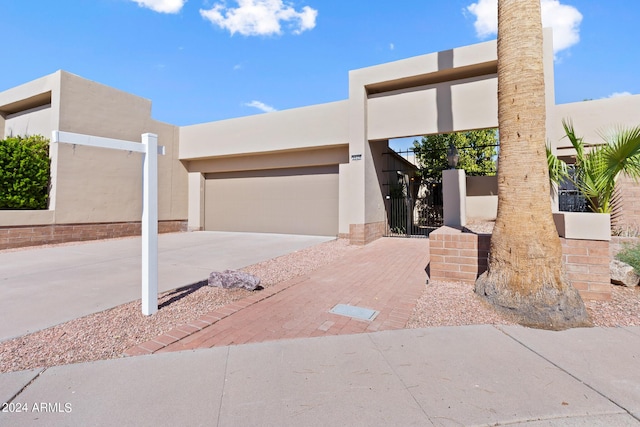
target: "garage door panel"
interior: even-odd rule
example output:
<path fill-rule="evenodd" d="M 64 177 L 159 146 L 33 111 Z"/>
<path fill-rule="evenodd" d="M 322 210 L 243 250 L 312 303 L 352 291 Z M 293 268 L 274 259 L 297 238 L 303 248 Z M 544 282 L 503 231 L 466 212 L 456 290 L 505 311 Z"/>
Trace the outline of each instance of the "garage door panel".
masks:
<path fill-rule="evenodd" d="M 260 232 L 295 234 L 330 235 L 338 235 L 338 175 L 336 167 L 298 169 L 285 171 L 263 171 L 262 175 L 253 171 L 244 175 L 240 173 L 207 175 L 205 190 L 205 230 Z"/>

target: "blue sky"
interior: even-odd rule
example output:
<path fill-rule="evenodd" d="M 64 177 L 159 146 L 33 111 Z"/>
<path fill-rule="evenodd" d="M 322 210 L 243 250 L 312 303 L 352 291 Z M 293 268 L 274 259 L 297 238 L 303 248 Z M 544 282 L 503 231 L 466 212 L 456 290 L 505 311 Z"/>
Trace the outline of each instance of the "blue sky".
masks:
<path fill-rule="evenodd" d="M 400 59 L 474 43 L 495 38 L 495 0 L 187 0 L 0 0 L 0 15 L 5 43 L 2 48 L 3 65 L 0 71 L 0 91 L 62 69 L 81 76 L 152 100 L 154 119 L 178 125 L 193 124 L 346 99 L 348 95 L 348 71 Z M 640 15 L 640 2 L 636 0 L 542 0 L 544 19 L 556 27 L 555 91 L 557 103 L 603 98 L 618 94 L 640 94 L 640 33 L 637 28 Z"/>

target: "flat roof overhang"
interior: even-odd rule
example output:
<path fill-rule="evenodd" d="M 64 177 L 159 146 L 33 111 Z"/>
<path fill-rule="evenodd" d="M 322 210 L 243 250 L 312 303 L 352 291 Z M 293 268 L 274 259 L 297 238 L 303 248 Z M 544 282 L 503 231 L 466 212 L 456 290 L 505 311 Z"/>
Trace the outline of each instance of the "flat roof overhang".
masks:
<path fill-rule="evenodd" d="M 446 69 L 424 74 L 410 76 L 397 79 L 364 85 L 368 95 L 372 95 L 423 86 L 431 85 L 445 82 L 496 74 L 497 72 L 497 60 L 490 61 L 456 68 Z"/>
<path fill-rule="evenodd" d="M 27 110 L 34 108 L 39 107 L 46 105 L 51 104 L 52 95 L 52 91 L 47 91 L 42 93 L 35 95 L 10 103 L 0 106 L 0 113 L 4 115 L 8 115 L 21 112 Z"/>

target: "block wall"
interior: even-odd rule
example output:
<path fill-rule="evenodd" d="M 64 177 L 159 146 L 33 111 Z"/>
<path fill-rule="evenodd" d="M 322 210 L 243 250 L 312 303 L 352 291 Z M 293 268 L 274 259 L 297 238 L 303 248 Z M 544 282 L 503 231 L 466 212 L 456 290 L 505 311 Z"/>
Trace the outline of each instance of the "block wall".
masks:
<path fill-rule="evenodd" d="M 66 224 L 41 225 L 18 227 L 0 227 L 0 250 L 48 244 L 104 239 L 140 235 L 141 231 L 141 222 L 125 222 L 123 223 Z M 158 233 L 179 232 L 187 231 L 187 221 L 160 221 L 158 225 Z"/>
<path fill-rule="evenodd" d="M 373 222 L 375 223 L 359 224 L 351 224 L 349 236 L 350 244 L 355 245 L 366 245 L 379 238 L 383 237 L 386 229 L 386 222 Z"/>
<path fill-rule="evenodd" d="M 612 216 L 612 229 L 615 231 L 634 234 L 640 230 L 640 182 L 636 182 L 631 178 L 621 174 L 617 182 L 617 187 L 620 197 L 618 204 L 617 215 Z"/>
<path fill-rule="evenodd" d="M 568 279 L 572 284 L 580 293 L 583 299 L 590 300 L 611 300 L 610 266 L 609 241 L 578 240 L 561 238 L 563 257 L 563 262 Z"/>
<path fill-rule="evenodd" d="M 483 235 L 471 233 L 463 233 L 457 229 L 444 226 L 436 230 L 429 235 L 430 243 L 430 253 L 429 276 L 431 280 L 450 280 L 474 283 L 477 277 L 487 269 L 487 262 L 489 250 L 490 235 Z"/>
<path fill-rule="evenodd" d="M 458 281 L 473 284 L 479 275 L 486 271 L 488 261 L 490 238 L 489 234 L 464 233 L 457 229 L 448 227 L 442 227 L 430 234 L 430 261 L 428 273 L 431 281 Z M 568 279 L 579 292 L 583 298 L 589 300 L 611 300 L 611 289 L 609 267 L 609 241 L 601 241 L 579 240 L 561 238 L 563 253 L 563 262 Z"/>

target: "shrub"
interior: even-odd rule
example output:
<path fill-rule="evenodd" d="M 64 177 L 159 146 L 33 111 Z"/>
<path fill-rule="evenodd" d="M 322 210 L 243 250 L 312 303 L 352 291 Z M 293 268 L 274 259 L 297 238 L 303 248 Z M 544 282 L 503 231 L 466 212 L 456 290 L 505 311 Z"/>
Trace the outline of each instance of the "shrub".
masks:
<path fill-rule="evenodd" d="M 49 145 L 49 140 L 40 135 L 25 137 L 10 137 L 0 141 L 0 209 L 47 209 L 50 174 Z"/>
<path fill-rule="evenodd" d="M 625 263 L 633 267 L 636 273 L 640 274 L 640 245 L 625 245 L 623 249 L 616 255 L 616 259 Z"/>

